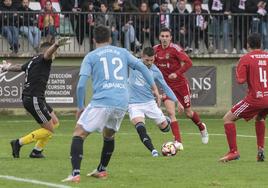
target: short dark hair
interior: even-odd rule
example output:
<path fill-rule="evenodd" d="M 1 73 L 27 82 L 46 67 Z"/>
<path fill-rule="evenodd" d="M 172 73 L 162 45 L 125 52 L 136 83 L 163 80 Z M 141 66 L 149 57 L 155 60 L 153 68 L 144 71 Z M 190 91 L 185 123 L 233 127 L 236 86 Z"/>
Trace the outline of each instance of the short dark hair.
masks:
<path fill-rule="evenodd" d="M 160 3 L 160 5 L 164 4 L 168 4 L 168 1 L 166 0 L 161 0 Z"/>
<path fill-rule="evenodd" d="M 247 39 L 247 42 L 250 48 L 253 49 L 257 49 L 261 48 L 261 39 L 262 41 L 261 36 L 259 33 L 253 33 L 249 35 Z"/>
<path fill-rule="evenodd" d="M 168 33 L 172 34 L 172 32 L 170 28 L 166 27 L 162 27 L 160 31 L 160 33 L 163 32 L 170 32 Z"/>
<path fill-rule="evenodd" d="M 105 0 L 101 1 L 100 4 L 101 6 L 103 4 L 107 9 L 108 7 L 108 2 Z"/>
<path fill-rule="evenodd" d="M 150 56 L 148 57 L 154 56 L 154 49 L 151 47 L 145 47 L 142 52 L 143 56 L 144 55 Z"/>
<path fill-rule="evenodd" d="M 107 27 L 103 25 L 98 25 L 100 26 L 97 26 L 94 28 L 93 35 L 96 42 L 97 43 L 102 43 L 109 42 L 111 36 L 111 32 L 110 28 Z"/>

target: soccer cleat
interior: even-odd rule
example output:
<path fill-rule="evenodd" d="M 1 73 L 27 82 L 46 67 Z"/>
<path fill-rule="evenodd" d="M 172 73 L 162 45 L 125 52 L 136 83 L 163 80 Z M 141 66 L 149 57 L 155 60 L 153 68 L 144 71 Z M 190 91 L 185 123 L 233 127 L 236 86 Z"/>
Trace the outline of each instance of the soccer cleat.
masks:
<path fill-rule="evenodd" d="M 202 143 L 204 144 L 208 144 L 209 140 L 209 136 L 205 123 L 202 123 L 204 127 L 204 130 L 200 131 Z"/>
<path fill-rule="evenodd" d="M 19 158 L 20 156 L 20 151 L 21 145 L 19 144 L 19 140 L 17 139 L 18 140 L 13 140 L 10 142 L 12 150 L 12 154 L 14 158 Z"/>
<path fill-rule="evenodd" d="M 229 152 L 223 157 L 219 159 L 219 162 L 227 162 L 233 160 L 238 160 L 240 157 L 240 155 L 238 151 L 232 151 L 234 152 Z"/>
<path fill-rule="evenodd" d="M 258 150 L 257 157 L 257 162 L 264 162 L 265 157 L 264 153 L 264 149 L 263 148 L 259 148 Z"/>
<path fill-rule="evenodd" d="M 184 149 L 182 143 L 181 143 L 177 141 L 172 142 L 174 143 L 174 147 L 175 146 L 177 151 L 182 151 Z"/>
<path fill-rule="evenodd" d="M 79 183 L 80 181 L 80 175 L 72 176 L 74 175 L 69 175 L 68 177 L 62 180 L 62 182 L 70 182 Z"/>
<path fill-rule="evenodd" d="M 153 149 L 151 153 L 153 157 L 158 157 L 159 155 L 158 151 L 154 149 L 154 151 Z"/>
<path fill-rule="evenodd" d="M 100 172 L 96 169 L 94 170 L 90 173 L 87 174 L 87 176 L 88 176 L 100 179 L 107 179 L 108 175 L 107 171 L 102 171 Z"/>
<path fill-rule="evenodd" d="M 42 153 L 42 151 L 38 151 L 34 149 L 33 149 L 29 156 L 31 158 L 45 158 L 45 157 Z"/>

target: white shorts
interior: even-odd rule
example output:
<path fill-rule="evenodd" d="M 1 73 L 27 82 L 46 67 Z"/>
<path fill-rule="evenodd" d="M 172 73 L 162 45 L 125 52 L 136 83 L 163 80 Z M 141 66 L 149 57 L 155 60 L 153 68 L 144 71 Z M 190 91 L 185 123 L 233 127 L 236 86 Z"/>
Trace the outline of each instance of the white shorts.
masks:
<path fill-rule="evenodd" d="M 134 118 L 141 117 L 145 118 L 145 116 L 155 121 L 156 124 L 158 125 L 165 121 L 166 119 L 162 111 L 157 105 L 155 101 L 152 101 L 145 103 L 129 104 L 128 109 L 130 120 L 133 120 Z"/>
<path fill-rule="evenodd" d="M 92 107 L 91 108 L 90 103 L 83 112 L 80 117 L 77 123 L 78 124 L 82 126 L 84 130 L 90 133 L 95 131 L 102 132 L 104 128 L 105 127 L 111 129 L 112 129 L 117 132 L 119 129 L 126 112 L 124 110 L 112 108 L 96 107 Z"/>

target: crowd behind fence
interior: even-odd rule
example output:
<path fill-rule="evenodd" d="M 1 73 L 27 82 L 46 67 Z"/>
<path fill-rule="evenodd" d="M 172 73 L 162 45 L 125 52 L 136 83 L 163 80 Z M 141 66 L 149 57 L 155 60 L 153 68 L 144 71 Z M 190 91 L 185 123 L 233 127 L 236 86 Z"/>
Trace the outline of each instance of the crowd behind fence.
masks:
<path fill-rule="evenodd" d="M 56 37 L 63 36 L 71 37 L 72 42 L 70 45 L 60 49 L 59 53 L 65 55 L 82 55 L 94 49 L 93 36 L 93 30 L 96 25 L 101 24 L 105 24 L 111 28 L 112 45 L 121 46 L 131 51 L 135 54 L 139 54 L 142 48 L 146 46 L 155 45 L 159 43 L 158 38 L 161 27 L 169 27 L 172 31 L 173 42 L 178 44 L 183 47 L 186 51 L 192 55 L 215 54 L 233 54 L 237 55 L 246 53 L 247 46 L 247 36 L 253 32 L 257 32 L 261 34 L 263 39 L 262 49 L 268 50 L 268 17 L 255 14 L 211 14 L 205 13 L 197 14 L 193 13 L 187 14 L 175 13 L 169 14 L 147 13 L 149 14 L 131 13 L 111 13 L 106 16 L 99 12 L 53 12 L 53 14 L 47 14 L 41 11 L 37 12 L 25 12 L 21 11 L 11 12 L 6 12 L 2 11 L 0 15 L 0 26 L 1 30 L 0 41 L 0 55 L 19 56 L 25 54 L 30 56 L 38 52 L 40 43 L 44 41 L 49 41 Z"/>

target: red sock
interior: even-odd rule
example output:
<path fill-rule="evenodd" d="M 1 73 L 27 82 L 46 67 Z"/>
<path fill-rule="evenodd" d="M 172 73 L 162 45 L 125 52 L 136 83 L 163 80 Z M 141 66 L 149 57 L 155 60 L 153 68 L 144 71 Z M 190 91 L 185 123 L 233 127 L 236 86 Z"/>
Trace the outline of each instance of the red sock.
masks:
<path fill-rule="evenodd" d="M 172 121 L 170 125 L 171 127 L 172 133 L 174 136 L 175 141 L 177 141 L 181 143 L 181 139 L 179 125 L 177 121 L 173 121 L 173 123 Z"/>
<path fill-rule="evenodd" d="M 191 119 L 198 127 L 200 131 L 204 130 L 205 128 L 200 119 L 199 115 L 195 112 L 193 112 L 193 117 Z"/>
<path fill-rule="evenodd" d="M 229 146 L 229 148 L 231 152 L 236 151 L 237 151 L 236 135 L 236 128 L 234 123 L 226 123 L 225 125 L 224 123 L 225 132 Z"/>
<path fill-rule="evenodd" d="M 257 144 L 258 148 L 264 148 L 265 136 L 265 121 L 256 121 L 255 123 L 255 127 L 257 140 Z"/>

